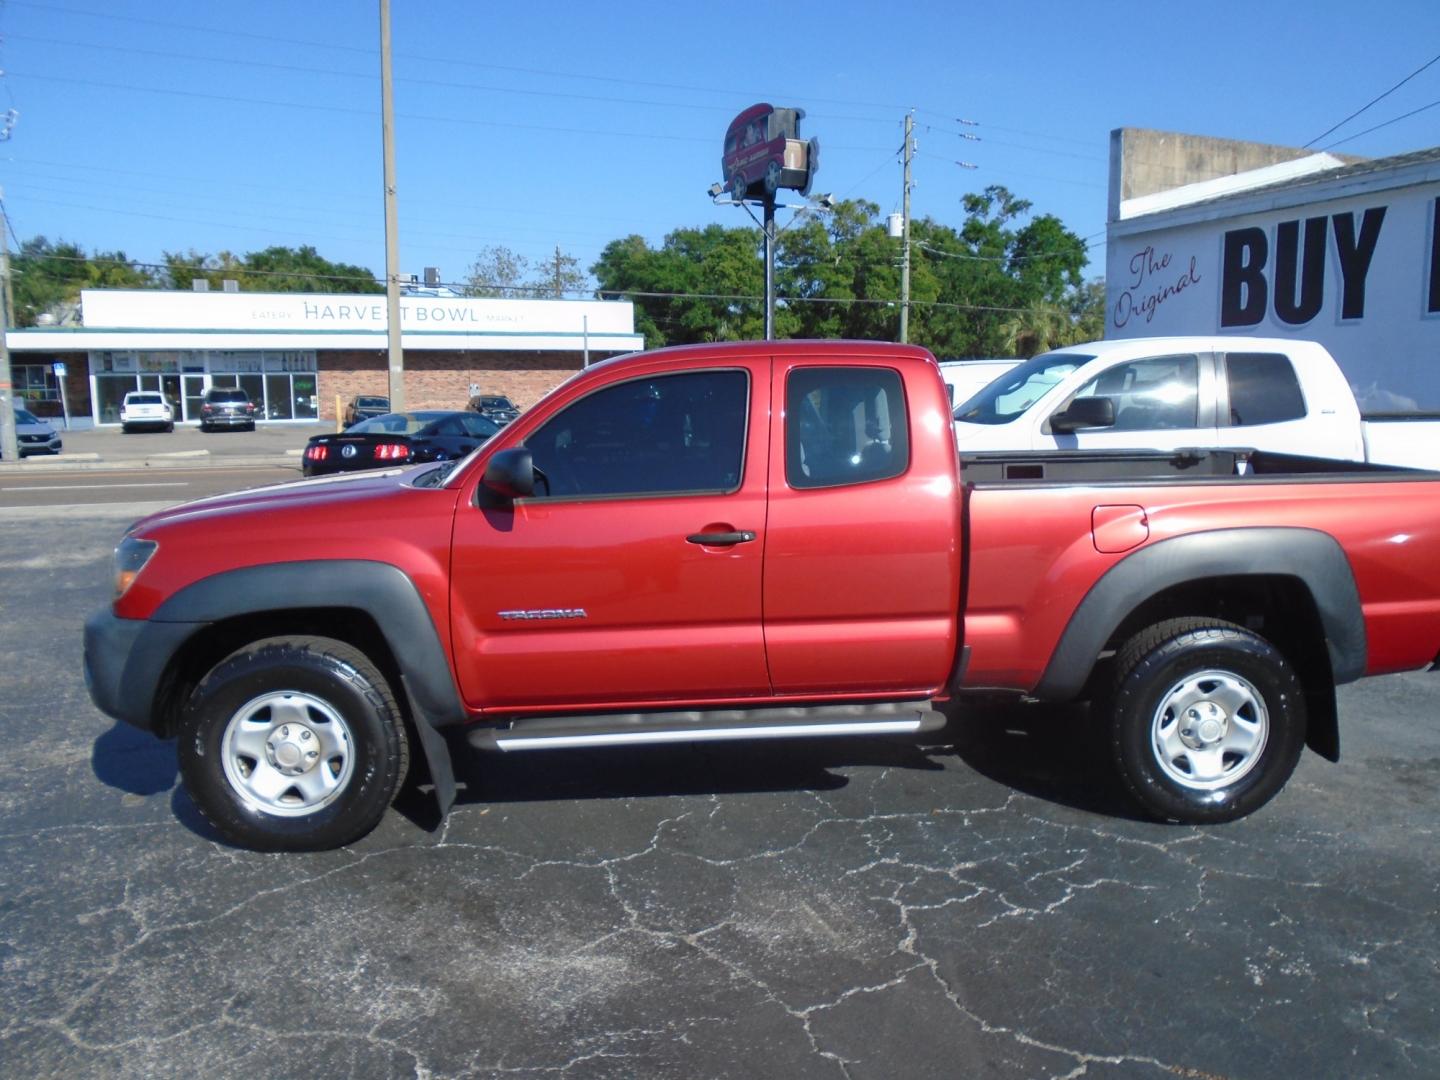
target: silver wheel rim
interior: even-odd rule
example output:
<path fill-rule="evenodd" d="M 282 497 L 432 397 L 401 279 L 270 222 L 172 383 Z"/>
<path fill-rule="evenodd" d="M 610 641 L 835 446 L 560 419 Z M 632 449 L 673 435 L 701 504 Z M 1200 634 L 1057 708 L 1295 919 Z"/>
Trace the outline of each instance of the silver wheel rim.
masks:
<path fill-rule="evenodd" d="M 221 757 L 225 777 L 238 797 L 251 807 L 275 816 L 300 817 L 316 813 L 334 801 L 345 789 L 354 772 L 354 748 L 350 730 L 339 713 L 323 699 L 298 691 L 278 691 L 256 697 L 237 710 L 226 725 L 221 744 Z"/>
<path fill-rule="evenodd" d="M 1175 684 L 1161 699 L 1151 724 L 1152 751 L 1162 771 L 1171 781 L 1189 790 L 1210 791 L 1230 786 L 1256 768 L 1267 744 L 1270 723 L 1264 698 L 1251 682 L 1232 672 L 1214 669 L 1191 674 Z"/>

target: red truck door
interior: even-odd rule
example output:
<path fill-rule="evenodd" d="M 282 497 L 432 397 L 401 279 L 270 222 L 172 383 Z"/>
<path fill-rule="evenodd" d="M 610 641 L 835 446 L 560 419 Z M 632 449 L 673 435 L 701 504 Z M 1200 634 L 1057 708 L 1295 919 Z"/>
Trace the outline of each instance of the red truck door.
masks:
<path fill-rule="evenodd" d="M 452 557 L 452 613 L 457 674 L 467 703 L 473 707 L 613 706 L 679 698 L 760 696 L 770 693 L 761 623 L 761 574 L 765 531 L 770 363 L 768 358 L 730 360 L 715 369 L 674 371 L 658 364 L 654 372 L 601 387 L 566 404 L 523 439 L 548 484 L 537 481 L 537 494 L 503 510 L 485 510 L 468 501 L 457 514 Z"/>
<path fill-rule="evenodd" d="M 767 654 L 775 693 L 934 691 L 946 683 L 958 649 L 960 513 L 954 444 L 944 389 L 933 364 L 912 356 L 885 358 L 872 352 L 849 358 L 833 347 L 811 358 L 776 357 L 771 394 L 778 406 L 773 422 L 764 596 Z"/>

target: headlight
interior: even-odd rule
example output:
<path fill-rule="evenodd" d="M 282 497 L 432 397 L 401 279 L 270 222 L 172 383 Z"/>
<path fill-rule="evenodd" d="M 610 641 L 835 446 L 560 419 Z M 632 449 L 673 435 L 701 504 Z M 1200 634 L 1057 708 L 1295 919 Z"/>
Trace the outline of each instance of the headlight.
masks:
<path fill-rule="evenodd" d="M 156 541 L 141 540 L 128 536 L 123 539 L 114 551 L 115 593 L 117 599 L 123 595 L 158 548 Z"/>

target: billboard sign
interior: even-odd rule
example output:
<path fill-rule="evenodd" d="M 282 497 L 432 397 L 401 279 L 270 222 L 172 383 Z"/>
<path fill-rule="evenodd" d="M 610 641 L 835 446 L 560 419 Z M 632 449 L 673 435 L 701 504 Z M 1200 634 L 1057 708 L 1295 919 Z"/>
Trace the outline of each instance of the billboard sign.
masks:
<path fill-rule="evenodd" d="M 805 141 L 800 138 L 799 125 L 805 114 L 801 108 L 777 108 L 767 103 L 759 103 L 743 111 L 730 124 L 726 134 L 722 156 L 722 172 L 726 180 L 726 188 L 737 201 L 749 198 L 772 201 L 779 190 L 788 189 L 808 194 L 815 173 L 818 169 L 818 139 Z"/>

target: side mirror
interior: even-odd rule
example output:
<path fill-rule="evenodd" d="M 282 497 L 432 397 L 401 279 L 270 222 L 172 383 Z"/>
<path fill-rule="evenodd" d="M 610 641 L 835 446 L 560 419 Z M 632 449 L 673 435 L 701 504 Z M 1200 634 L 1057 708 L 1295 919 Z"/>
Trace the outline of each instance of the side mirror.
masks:
<path fill-rule="evenodd" d="M 1056 434 L 1069 434 L 1081 429 L 1113 427 L 1115 420 L 1115 405 L 1113 397 L 1083 397 L 1074 399 L 1067 408 L 1053 415 L 1050 419 L 1051 431 Z"/>
<path fill-rule="evenodd" d="M 480 490 L 482 498 L 489 506 L 507 505 L 516 499 L 533 495 L 535 473 L 531 451 L 524 448 L 510 448 L 497 453 L 488 461 Z"/>

